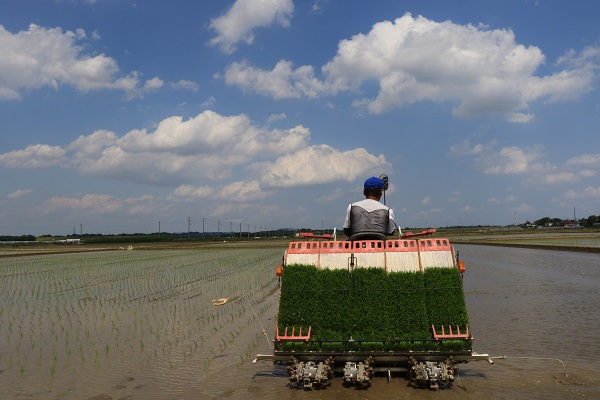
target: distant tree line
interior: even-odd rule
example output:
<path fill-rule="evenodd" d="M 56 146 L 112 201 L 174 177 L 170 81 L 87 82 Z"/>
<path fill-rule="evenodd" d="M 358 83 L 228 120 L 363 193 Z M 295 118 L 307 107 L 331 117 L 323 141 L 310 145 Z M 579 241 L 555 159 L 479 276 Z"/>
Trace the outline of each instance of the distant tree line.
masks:
<path fill-rule="evenodd" d="M 600 223 L 600 216 L 591 215 L 586 218 L 582 218 L 577 220 L 571 219 L 566 219 L 545 217 L 537 220 L 532 224 L 528 220 L 525 225 L 532 226 L 530 225 L 541 226 L 557 226 L 561 227 L 568 226 L 573 226 L 578 225 L 582 227 L 593 227 L 595 224 Z"/>
<path fill-rule="evenodd" d="M 596 224 L 600 223 L 600 215 L 596 216 L 597 215 L 589 215 L 585 221 L 585 226 L 594 226 L 594 224 Z"/>
<path fill-rule="evenodd" d="M 0 241 L 35 241 L 36 237 L 32 235 L 10 236 L 12 235 L 1 235 L 0 237 Z"/>
<path fill-rule="evenodd" d="M 167 232 L 146 234 L 142 233 L 136 233 L 106 234 L 74 234 L 66 235 L 67 238 L 76 238 L 83 239 L 87 243 L 105 243 L 154 242 L 188 240 L 211 240 L 217 238 L 235 238 L 258 237 L 282 237 L 295 236 L 297 232 L 333 233 L 332 229 L 317 230 L 308 228 L 297 229 L 293 228 L 266 230 L 255 232 L 230 232 L 200 232 L 194 231 L 190 232 L 172 233 Z M 600 215 L 592 215 L 576 220 L 544 217 L 532 222 L 528 220 L 519 226 L 523 228 L 579 226 L 584 227 L 597 227 L 600 222 Z M 36 241 L 36 237 L 32 235 L 22 235 L 18 236 L 8 235 L 0 235 L 0 242 Z M 493 225 L 456 225 L 443 227 L 446 229 L 483 228 L 491 228 Z M 412 228 L 407 226 L 402 229 L 406 231 L 424 229 L 416 227 Z M 47 234 L 39 236 L 43 238 L 53 238 L 53 235 Z"/>

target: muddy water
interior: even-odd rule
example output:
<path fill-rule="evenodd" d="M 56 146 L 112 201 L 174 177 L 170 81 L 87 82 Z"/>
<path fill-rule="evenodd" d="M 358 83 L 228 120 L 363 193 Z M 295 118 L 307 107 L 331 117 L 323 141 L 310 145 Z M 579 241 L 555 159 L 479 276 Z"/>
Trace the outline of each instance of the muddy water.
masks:
<path fill-rule="evenodd" d="M 156 363 L 152 357 L 133 362 L 122 357 L 104 356 L 101 350 L 99 366 L 83 373 L 74 362 L 69 373 L 40 373 L 39 379 L 26 374 L 21 378 L 0 371 L 0 399 L 7 399 L 186 399 L 399 399 L 600 399 L 600 345 L 598 341 L 600 326 L 599 300 L 600 278 L 600 255 L 494 247 L 459 245 L 460 256 L 467 266 L 464 284 L 475 350 L 493 356 L 509 356 L 491 365 L 484 362 L 473 362 L 461 366 L 460 375 L 453 389 L 434 392 L 413 388 L 403 376 L 395 376 L 389 384 L 385 377 L 377 377 L 369 390 L 345 389 L 338 377 L 329 388 L 307 392 L 290 387 L 284 367 L 274 367 L 268 362 L 252 364 L 246 354 L 266 353 L 270 350 L 257 320 L 248 325 L 243 320 L 239 329 L 231 325 L 231 341 L 223 342 L 223 350 L 210 354 L 195 352 L 183 362 Z M 276 293 L 255 306 L 263 310 L 261 318 L 268 334 L 272 335 L 276 310 Z M 211 344 L 208 339 L 202 346 L 220 348 L 221 342 Z M 240 302 L 231 305 L 231 314 L 244 304 Z M 565 364 L 566 377 L 560 360 Z"/>

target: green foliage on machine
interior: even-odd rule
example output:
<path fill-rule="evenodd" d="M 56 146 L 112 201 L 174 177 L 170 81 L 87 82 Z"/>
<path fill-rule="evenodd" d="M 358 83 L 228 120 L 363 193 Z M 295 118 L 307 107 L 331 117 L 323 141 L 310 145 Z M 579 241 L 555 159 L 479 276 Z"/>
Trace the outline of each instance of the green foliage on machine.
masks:
<path fill-rule="evenodd" d="M 469 322 L 459 272 L 453 268 L 429 268 L 424 272 L 387 272 L 381 268 L 357 268 L 352 271 L 319 269 L 312 265 L 286 265 L 282 281 L 278 319 L 279 332 L 283 333 L 287 326 L 289 334 L 293 327 L 297 335 L 301 327 L 304 334 L 312 327 L 310 342 L 283 342 L 278 345 L 278 350 L 293 351 L 396 351 L 449 349 L 462 351 L 471 344 L 464 341 L 433 341 L 431 325 L 459 325 L 463 331 Z"/>
<path fill-rule="evenodd" d="M 428 290 L 427 293 L 427 305 L 429 321 L 430 325 L 436 326 L 438 330 L 444 325 L 448 328 L 448 325 L 457 326 L 461 327 L 462 332 L 465 332 L 468 321 L 468 317 L 462 284 L 460 275 L 457 269 L 453 268 L 429 268 L 425 270 L 424 276 Z"/>

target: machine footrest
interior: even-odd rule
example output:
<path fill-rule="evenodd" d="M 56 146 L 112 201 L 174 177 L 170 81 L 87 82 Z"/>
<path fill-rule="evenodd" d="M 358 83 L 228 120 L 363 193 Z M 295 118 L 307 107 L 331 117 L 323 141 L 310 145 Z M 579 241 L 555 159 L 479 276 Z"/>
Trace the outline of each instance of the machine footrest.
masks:
<path fill-rule="evenodd" d="M 276 331 L 276 342 L 287 341 L 308 341 L 310 338 L 312 326 L 309 326 L 307 335 L 302 335 L 302 328 L 300 328 L 298 336 L 295 333 L 295 327 L 292 327 L 292 331 L 290 335 L 288 335 L 288 326 L 285 327 L 283 335 L 280 335 L 278 325 Z"/>
<path fill-rule="evenodd" d="M 451 325 L 448 326 L 449 330 L 449 333 L 446 333 L 444 325 L 442 325 L 441 329 L 441 333 L 437 333 L 434 325 L 432 325 L 432 328 L 434 339 L 438 340 L 443 339 L 470 339 L 469 331 L 469 327 L 467 323 L 466 328 L 466 333 L 461 333 L 460 328 L 457 324 L 456 329 L 456 334 L 453 330 Z"/>

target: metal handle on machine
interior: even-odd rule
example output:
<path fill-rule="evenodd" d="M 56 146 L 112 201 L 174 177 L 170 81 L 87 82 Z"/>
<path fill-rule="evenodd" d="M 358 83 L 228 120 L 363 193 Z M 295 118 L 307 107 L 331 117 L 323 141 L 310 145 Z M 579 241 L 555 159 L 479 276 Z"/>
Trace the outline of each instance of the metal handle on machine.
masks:
<path fill-rule="evenodd" d="M 385 206 L 386 204 L 386 197 L 385 193 L 388 189 L 389 185 L 389 179 L 387 175 L 386 174 L 382 174 L 379 178 L 380 179 L 383 181 L 384 185 L 383 198 L 383 202 Z"/>

